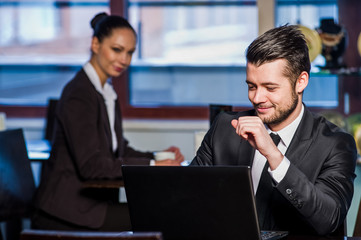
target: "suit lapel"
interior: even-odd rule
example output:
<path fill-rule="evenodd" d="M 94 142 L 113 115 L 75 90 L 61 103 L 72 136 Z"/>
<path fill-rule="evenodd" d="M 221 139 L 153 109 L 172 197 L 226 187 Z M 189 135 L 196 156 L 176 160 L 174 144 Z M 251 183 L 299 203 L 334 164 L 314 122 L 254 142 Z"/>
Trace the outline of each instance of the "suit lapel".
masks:
<path fill-rule="evenodd" d="M 110 148 L 113 149 L 112 144 L 113 146 L 112 139 L 111 131 L 110 127 L 108 114 L 106 108 L 105 101 L 103 97 L 100 93 L 97 92 L 97 96 L 99 100 L 100 112 L 101 123 L 103 126 L 107 139 L 109 143 Z"/>
<path fill-rule="evenodd" d="M 252 167 L 255 151 L 255 150 L 247 141 L 243 140 L 241 140 L 239 144 L 237 156 L 238 156 L 238 165 L 247 165 Z"/>
<path fill-rule="evenodd" d="M 117 150 L 118 155 L 123 155 L 124 150 L 123 145 L 123 134 L 121 113 L 121 109 L 117 98 L 115 101 L 115 132 L 117 137 L 118 145 L 118 152 Z"/>
<path fill-rule="evenodd" d="M 86 86 L 91 89 L 91 94 L 96 96 L 97 100 L 98 110 L 99 111 L 98 122 L 97 124 L 99 129 L 104 129 L 104 132 L 106 136 L 106 140 L 108 141 L 108 146 L 110 146 L 110 150 L 112 151 L 112 137 L 111 132 L 108 115 L 106 107 L 105 101 L 102 95 L 98 92 L 86 73 L 85 73 L 84 69 L 81 69 L 80 73 L 79 71 L 79 76 L 82 80 L 86 82 Z"/>
<path fill-rule="evenodd" d="M 237 156 L 238 156 L 238 164 L 241 165 L 247 165 L 251 167 L 252 167 L 254 157 L 255 153 L 255 149 L 252 147 L 248 141 L 244 140 L 237 135 L 237 138 L 240 139 L 239 144 Z M 253 109 L 247 112 L 249 113 L 245 115 L 253 116 L 256 116 L 255 110 Z M 241 116 L 239 114 L 239 116 L 237 118 Z"/>
<path fill-rule="evenodd" d="M 285 154 L 286 156 L 293 164 L 298 165 L 297 163 L 301 161 L 307 152 L 310 147 L 313 140 L 312 135 L 313 137 L 313 133 L 314 119 L 312 115 L 307 109 L 305 106 L 305 109 L 303 117 L 301 121 L 287 150 Z"/>

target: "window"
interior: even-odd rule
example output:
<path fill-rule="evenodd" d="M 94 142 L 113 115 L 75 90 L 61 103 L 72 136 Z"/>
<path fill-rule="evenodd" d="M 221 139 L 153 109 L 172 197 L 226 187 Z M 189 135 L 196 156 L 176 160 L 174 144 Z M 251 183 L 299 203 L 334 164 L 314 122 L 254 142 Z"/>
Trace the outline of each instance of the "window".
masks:
<path fill-rule="evenodd" d="M 241 108 L 252 107 L 248 101 L 247 88 L 245 81 L 245 52 L 248 45 L 258 36 L 258 15 L 256 1 L 151 1 L 129 0 L 129 18 L 133 25 L 137 27 L 140 39 L 137 54 L 134 59 L 129 75 L 129 106 L 143 111 L 150 107 L 154 109 L 165 107 L 200 106 L 206 107 L 213 103 L 237 106 Z M 337 19 L 337 1 L 281 1 L 276 1 L 276 26 L 287 24 L 302 24 L 313 29 L 318 26 L 319 19 L 323 17 L 332 17 Z M 338 81 L 337 76 L 324 76 L 316 75 L 310 84 L 305 99 L 307 105 L 315 107 L 338 107 Z M 329 88 L 329 95 L 317 94 L 327 81 Z M 322 64 L 324 59 L 320 56 L 314 64 Z"/>
<path fill-rule="evenodd" d="M 245 49 L 258 34 L 258 9 L 256 0 L 175 0 L 171 1 L 153 0 L 38 0 L 31 1 L 21 0 L 0 2 L 0 54 L 5 57 L 0 57 L 0 112 L 4 109 L 14 116 L 43 116 L 47 99 L 59 97 L 62 88 L 89 58 L 91 33 L 89 21 L 97 12 L 124 12 L 138 33 L 138 45 L 129 72 L 114 81 L 122 106 L 124 116 L 130 118 L 208 118 L 208 104 L 223 104 L 232 105 L 239 109 L 249 108 L 245 78 Z M 275 18 L 277 26 L 287 23 L 294 24 L 299 23 L 311 28 L 317 27 L 321 17 L 332 17 L 337 20 L 337 1 L 275 0 L 276 8 Z M 338 76 L 331 76 L 329 81 L 319 74 L 305 96 L 310 106 L 336 107 L 338 103 Z M 329 85 L 329 95 L 321 94 L 322 98 L 315 98 L 326 81 Z M 322 64 L 323 58 L 319 56 L 313 64 Z"/>
<path fill-rule="evenodd" d="M 128 16 L 130 21 L 136 28 L 140 38 L 138 47 L 138 51 L 133 60 L 133 65 L 152 64 L 161 64 L 165 65 L 176 64 L 194 65 L 213 64 L 241 64 L 244 54 L 244 50 L 257 35 L 258 30 L 256 1 L 177 1 L 149 1 L 129 0 Z"/>
<path fill-rule="evenodd" d="M 248 104 L 244 81 L 245 77 L 244 70 L 246 48 L 258 34 L 258 18 L 256 1 L 145 1 L 129 0 L 129 19 L 133 26 L 136 26 L 139 37 L 138 51 L 134 57 L 130 71 L 129 87 L 130 91 L 130 105 L 137 107 L 184 106 L 207 106 L 211 103 L 226 104 Z"/>

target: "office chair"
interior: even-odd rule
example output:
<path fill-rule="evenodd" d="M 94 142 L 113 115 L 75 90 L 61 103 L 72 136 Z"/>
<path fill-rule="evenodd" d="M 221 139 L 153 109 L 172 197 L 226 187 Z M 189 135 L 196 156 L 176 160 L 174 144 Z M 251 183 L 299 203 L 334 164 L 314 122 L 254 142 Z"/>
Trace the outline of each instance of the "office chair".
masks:
<path fill-rule="evenodd" d="M 44 139 L 49 140 L 47 141 L 51 142 L 54 134 L 55 128 L 55 115 L 58 102 L 58 99 L 49 99 L 48 102 L 46 117 L 45 132 Z"/>
<path fill-rule="evenodd" d="M 28 157 L 22 129 L 10 130 L 0 131 L 0 190 L 1 194 L 0 201 L 0 221 L 6 222 L 6 231 L 7 239 L 18 239 L 21 229 L 22 219 L 30 216 L 32 209 L 32 200 L 35 190 L 35 185 L 32 171 Z"/>
<path fill-rule="evenodd" d="M 232 105 L 228 105 L 214 104 L 210 104 L 209 107 L 209 120 L 210 126 L 211 126 L 217 116 L 220 112 L 231 112 L 233 108 Z"/>

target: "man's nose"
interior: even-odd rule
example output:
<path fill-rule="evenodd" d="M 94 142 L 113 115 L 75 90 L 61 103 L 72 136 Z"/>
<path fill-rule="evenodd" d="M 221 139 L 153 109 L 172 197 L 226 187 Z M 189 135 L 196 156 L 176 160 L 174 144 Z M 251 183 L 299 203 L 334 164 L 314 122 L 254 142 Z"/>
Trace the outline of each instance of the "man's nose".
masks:
<path fill-rule="evenodd" d="M 265 91 L 261 89 L 257 89 L 256 92 L 255 90 L 251 100 L 255 103 L 260 103 L 265 102 L 266 96 L 265 92 L 263 92 Z"/>

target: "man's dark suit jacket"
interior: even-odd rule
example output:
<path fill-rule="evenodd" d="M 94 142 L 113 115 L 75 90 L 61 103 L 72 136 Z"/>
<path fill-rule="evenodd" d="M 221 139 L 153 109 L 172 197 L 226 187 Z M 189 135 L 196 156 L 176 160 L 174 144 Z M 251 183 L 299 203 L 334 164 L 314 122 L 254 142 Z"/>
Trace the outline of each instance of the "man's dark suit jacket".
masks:
<path fill-rule="evenodd" d="M 122 122 L 120 108 L 117 100 L 115 107 L 115 127 L 118 143 L 118 149 L 115 154 L 112 150 L 112 138 L 104 98 L 96 90 L 84 71 L 80 70 L 74 78 L 65 87 L 59 101 L 56 116 L 56 131 L 51 152 L 50 159 L 44 163 L 42 178 L 36 197 L 36 206 L 40 209 L 51 215 L 71 223 L 92 228 L 99 228 L 103 223 L 107 208 L 107 202 L 112 196 L 104 192 L 85 191 L 82 185 L 84 181 L 98 179 L 116 179 L 122 177 L 121 164 L 133 164 L 149 165 L 153 153 L 137 151 L 128 146 L 128 142 L 123 137 Z"/>
<path fill-rule="evenodd" d="M 274 186 L 275 190 L 270 204 L 271 212 L 271 217 L 265 221 L 266 230 L 287 230 L 291 233 L 302 234 L 318 234 L 323 235 L 335 231 L 344 221 L 353 196 L 353 181 L 355 177 L 354 173 L 357 154 L 355 142 L 352 136 L 344 132 L 336 126 L 320 116 L 315 115 L 305 108 L 303 117 L 285 154 L 291 164 L 283 180 Z M 224 113 L 219 116 L 206 135 L 191 165 L 252 165 L 255 149 L 245 140 L 238 136 L 231 124 L 231 119 L 237 119 L 241 116 L 255 115 L 255 110 L 245 112 L 235 113 Z"/>

